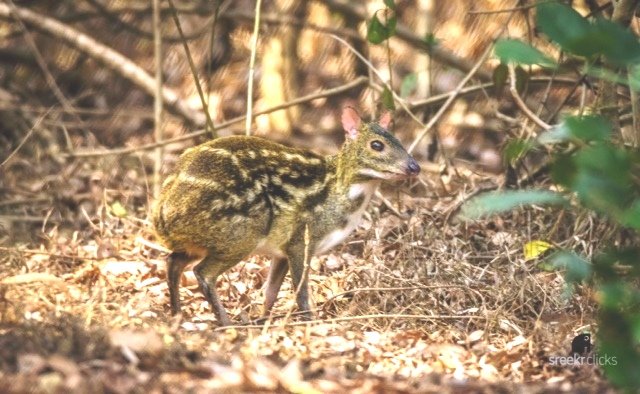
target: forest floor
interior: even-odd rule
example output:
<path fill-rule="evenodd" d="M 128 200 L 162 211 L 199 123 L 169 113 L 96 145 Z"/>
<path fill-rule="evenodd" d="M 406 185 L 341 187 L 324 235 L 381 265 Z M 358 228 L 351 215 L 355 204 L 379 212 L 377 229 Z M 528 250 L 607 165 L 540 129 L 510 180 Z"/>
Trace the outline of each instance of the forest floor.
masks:
<path fill-rule="evenodd" d="M 365 221 L 344 245 L 311 260 L 310 285 L 318 319 L 305 324 L 296 316 L 290 280 L 285 280 L 273 318 L 261 325 L 251 321 L 261 316 L 262 290 L 270 261 L 253 256 L 229 271 L 218 283 L 219 293 L 236 327 L 219 328 L 190 271 L 185 274 L 182 284 L 183 317 L 170 318 L 163 252 L 142 212 L 136 212 L 114 200 L 105 200 L 100 219 L 92 219 L 87 231 L 61 234 L 55 226 L 46 226 L 40 246 L 19 245 L 0 248 L 0 386 L 3 392 L 300 392 L 304 393 L 359 392 L 484 392 L 607 391 L 611 389 L 595 365 L 556 366 L 549 357 L 569 355 L 574 335 L 596 329 L 593 296 L 587 286 L 569 290 L 560 271 L 545 270 L 541 258 L 526 260 L 522 250 L 529 241 L 541 240 L 588 253 L 598 231 L 590 217 L 568 211 L 528 209 L 490 220 L 468 223 L 457 222 L 450 217 L 462 197 L 445 197 L 434 180 L 424 198 L 391 195 L 390 200 L 406 218 L 397 217 L 380 198 L 374 201 Z"/>

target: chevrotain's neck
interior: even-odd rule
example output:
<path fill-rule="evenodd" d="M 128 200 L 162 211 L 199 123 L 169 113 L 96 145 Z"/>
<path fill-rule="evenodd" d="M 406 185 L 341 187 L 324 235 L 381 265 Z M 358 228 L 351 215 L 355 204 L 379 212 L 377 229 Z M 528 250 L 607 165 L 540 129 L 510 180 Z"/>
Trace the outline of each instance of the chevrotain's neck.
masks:
<path fill-rule="evenodd" d="M 336 181 L 336 188 L 347 190 L 353 184 L 357 182 L 359 168 L 358 167 L 357 153 L 353 142 L 346 142 L 338 153 L 329 158 L 335 163 Z"/>

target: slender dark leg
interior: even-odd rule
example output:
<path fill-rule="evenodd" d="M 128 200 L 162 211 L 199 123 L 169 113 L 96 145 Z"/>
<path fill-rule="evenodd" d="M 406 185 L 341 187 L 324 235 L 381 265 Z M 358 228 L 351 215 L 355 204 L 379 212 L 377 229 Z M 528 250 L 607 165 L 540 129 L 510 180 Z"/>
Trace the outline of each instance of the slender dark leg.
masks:
<path fill-rule="evenodd" d="M 191 258 L 184 252 L 172 252 L 167 259 L 167 278 L 170 296 L 171 312 L 172 315 L 176 315 L 181 312 L 179 288 L 181 276 L 186 265 L 190 262 Z"/>
<path fill-rule="evenodd" d="M 194 273 L 198 281 L 201 290 L 211 307 L 220 325 L 224 326 L 231 325 L 231 321 L 218 297 L 216 289 L 216 284 L 218 276 L 234 265 L 238 263 L 241 258 L 229 258 L 221 259 L 217 256 L 210 254 L 205 257 L 194 269 Z"/>
<path fill-rule="evenodd" d="M 265 289 L 265 299 L 263 316 L 267 317 L 276 301 L 281 286 L 288 270 L 288 263 L 286 258 L 274 258 L 271 264 Z"/>
<path fill-rule="evenodd" d="M 308 269 L 305 271 L 304 262 L 304 249 L 301 251 L 294 251 L 289 253 L 289 267 L 291 274 L 293 285 L 293 290 L 297 292 L 297 298 L 296 298 L 299 309 L 303 314 L 303 318 L 306 320 L 311 320 L 313 316 L 310 310 L 309 304 L 308 285 Z"/>

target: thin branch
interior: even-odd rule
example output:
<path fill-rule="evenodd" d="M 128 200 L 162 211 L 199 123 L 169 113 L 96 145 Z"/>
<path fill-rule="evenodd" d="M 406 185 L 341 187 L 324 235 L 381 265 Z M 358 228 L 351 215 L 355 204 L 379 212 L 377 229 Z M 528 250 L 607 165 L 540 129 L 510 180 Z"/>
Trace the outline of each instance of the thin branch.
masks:
<path fill-rule="evenodd" d="M 406 101 L 397 94 L 390 85 L 384 78 L 378 70 L 374 67 L 372 63 L 368 60 L 361 54 L 351 45 L 343 39 L 339 37 L 334 35 L 329 36 L 331 37 L 347 47 L 352 53 L 368 66 L 369 70 L 375 74 L 381 82 L 392 94 L 393 98 L 418 124 L 422 125 L 421 120 L 411 111 L 407 105 Z"/>
<path fill-rule="evenodd" d="M 255 18 L 253 31 L 251 45 L 251 52 L 247 94 L 247 104 L 245 128 L 246 135 L 250 135 L 250 131 L 252 122 L 253 102 L 253 91 L 255 67 L 255 63 L 258 39 L 260 19 L 260 12 L 262 0 L 257 0 L 255 10 L 256 17 Z"/>
<path fill-rule="evenodd" d="M 118 14 L 123 13 L 132 12 L 131 10 L 121 9 L 112 10 L 97 0 L 85 0 L 95 8 L 100 15 L 105 17 L 109 21 L 112 28 L 120 29 L 128 31 L 144 39 L 154 40 L 154 33 L 138 27 L 122 19 Z M 177 36 L 166 35 L 162 40 L 171 44 L 181 43 L 187 40 L 191 41 L 202 37 L 207 31 L 208 27 L 206 26 L 188 34 L 180 34 Z M 149 12 L 153 12 L 152 5 L 150 10 L 148 6 L 143 10 L 136 10 L 137 12 L 146 16 Z M 172 6 L 167 8 L 161 8 L 160 13 L 174 12 Z M 81 18 L 83 14 L 75 16 L 75 19 Z M 85 21 L 87 16 L 79 20 Z"/>
<path fill-rule="evenodd" d="M 210 103 L 211 99 L 212 81 L 213 72 L 212 68 L 213 64 L 214 49 L 216 36 L 216 29 L 218 25 L 219 15 L 223 0 L 215 0 L 216 4 L 213 19 L 210 28 L 209 43 L 206 56 L 210 59 L 206 62 L 206 79 L 207 99 L 207 103 Z"/>
<path fill-rule="evenodd" d="M 487 47 L 485 51 L 460 83 L 438 111 L 430 120 L 418 136 L 412 143 L 408 150 L 411 153 L 416 147 L 422 138 L 424 138 L 430 130 L 453 102 L 459 94 L 459 93 L 470 79 L 479 72 L 482 65 L 489 56 L 493 49 L 493 43 Z M 503 34 L 514 15 L 513 12 L 507 19 L 499 33 L 494 37 L 494 41 Z"/>
<path fill-rule="evenodd" d="M 494 10 L 488 10 L 468 11 L 467 14 L 472 15 L 490 15 L 494 14 L 514 12 L 518 11 L 522 11 L 537 7 L 540 4 L 549 2 L 551 1 L 543 1 L 541 2 L 536 2 L 532 4 L 521 6 L 502 9 Z"/>
<path fill-rule="evenodd" d="M 292 322 L 281 325 L 274 325 L 270 326 L 264 325 L 234 325 L 215 328 L 214 331 L 224 331 L 228 329 L 270 329 L 287 327 L 298 326 L 302 326 L 314 324 L 329 324 L 341 322 L 352 321 L 378 319 L 392 319 L 415 320 L 425 320 L 429 321 L 448 320 L 471 320 L 473 319 L 486 320 L 487 316 L 471 315 L 425 315 L 403 314 L 372 314 L 366 315 L 347 316 L 335 318 L 314 320 L 297 322 Z"/>
<path fill-rule="evenodd" d="M 435 60 L 445 65 L 468 73 L 473 67 L 473 63 L 456 55 L 444 47 L 430 45 L 421 37 L 413 33 L 411 29 L 402 24 L 398 23 L 396 27 L 396 37 L 412 46 L 412 47 L 426 51 Z M 367 11 L 363 6 L 355 5 L 361 3 L 345 0 L 323 0 L 323 3 L 335 10 L 349 15 L 356 19 L 365 20 L 369 18 Z M 476 71 L 476 76 L 481 80 L 485 82 L 491 81 L 492 75 L 489 70 L 481 69 Z"/>
<path fill-rule="evenodd" d="M 101 63 L 122 77 L 127 79 L 151 96 L 155 94 L 155 78 L 151 77 L 147 72 L 128 58 L 104 44 L 98 42 L 93 38 L 54 19 L 17 6 L 13 11 L 6 3 L 0 3 L 0 18 L 11 20 L 14 13 L 27 25 L 38 31 L 48 34 L 61 40 L 72 47 L 82 52 Z M 185 120 L 191 125 L 198 127 L 205 124 L 205 119 L 203 114 L 193 110 L 181 99 L 176 92 L 165 87 L 162 92 L 163 101 L 171 111 Z"/>
<path fill-rule="evenodd" d="M 48 111 L 39 117 L 17 146 L 0 165 L 0 168 L 6 164 L 22 147 L 31 136 L 33 133 L 40 125 L 49 113 L 53 107 L 51 107 Z"/>
<path fill-rule="evenodd" d="M 438 110 L 434 116 L 430 118 L 427 124 L 414 140 L 407 151 L 411 153 L 422 139 L 426 136 L 433 126 L 437 123 L 460 93 L 469 80 L 474 76 L 491 53 L 493 49 L 493 45 L 489 45 L 483 54 L 473 67 L 460 82 L 444 103 Z"/>
<path fill-rule="evenodd" d="M 215 128 L 208 109 L 208 105 L 204 97 L 204 94 L 197 74 L 197 70 L 195 65 L 186 39 L 183 39 L 183 45 L 194 81 L 203 109 L 206 118 L 207 126 L 211 131 L 213 137 L 216 138 Z M 180 36 L 184 38 L 184 34 L 179 19 L 172 0 L 168 0 L 172 10 L 172 15 L 177 29 Z"/>
<path fill-rule="evenodd" d="M 155 142 L 162 142 L 164 139 L 164 132 L 162 115 L 163 111 L 162 90 L 163 85 L 162 72 L 163 65 L 162 48 L 162 38 L 161 25 L 160 4 L 161 0 L 153 0 L 153 18 L 154 40 L 154 57 L 156 70 L 155 74 L 156 84 L 154 99 L 154 136 Z M 161 189 L 161 173 L 164 151 L 164 146 L 158 146 L 155 152 L 153 180 L 153 197 L 158 199 Z"/>
<path fill-rule="evenodd" d="M 20 17 L 18 10 L 12 0 L 7 0 L 13 14 L 16 18 L 16 20 L 21 29 L 26 42 L 32 51 L 37 64 L 43 73 L 47 84 L 63 107 L 68 111 L 74 108 L 70 102 L 66 97 L 58 85 L 40 51 L 37 46 L 35 41 Z M 83 128 L 84 127 L 84 123 L 80 117 L 76 114 L 73 115 Z"/>
<path fill-rule="evenodd" d="M 527 107 L 517 90 L 516 85 L 516 81 L 515 68 L 511 63 L 508 67 L 509 67 L 509 74 L 510 84 L 509 89 L 512 96 L 516 104 L 525 115 L 537 125 L 545 130 L 549 130 L 551 126 L 542 120 Z"/>
<path fill-rule="evenodd" d="M 455 92 L 453 91 L 432 96 L 428 98 L 414 101 L 408 103 L 408 107 L 413 110 L 426 107 L 446 101 Z M 578 82 L 575 79 L 569 78 L 535 77 L 527 81 L 531 84 L 547 83 L 552 82 L 562 84 L 574 84 Z M 489 82 L 473 86 L 463 88 L 458 92 L 458 96 L 462 96 L 471 94 L 482 91 L 495 86 L 494 82 Z"/>
<path fill-rule="evenodd" d="M 154 149 L 159 146 L 163 146 L 192 139 L 203 135 L 209 132 L 205 129 L 201 129 L 181 136 L 168 139 L 159 143 L 154 143 L 141 146 L 99 151 L 92 150 L 88 151 L 76 151 L 74 154 L 66 156 L 75 157 L 100 157 L 104 156 L 129 154 L 141 151 Z M 356 87 L 366 84 L 369 80 L 365 77 L 360 77 L 347 84 L 339 86 L 335 88 L 324 90 L 266 109 L 252 114 L 252 117 L 266 114 L 297 105 L 309 102 L 317 99 L 341 94 Z M 216 126 L 216 130 L 228 127 L 234 124 L 242 122 L 246 119 L 246 114 L 221 123 Z"/>

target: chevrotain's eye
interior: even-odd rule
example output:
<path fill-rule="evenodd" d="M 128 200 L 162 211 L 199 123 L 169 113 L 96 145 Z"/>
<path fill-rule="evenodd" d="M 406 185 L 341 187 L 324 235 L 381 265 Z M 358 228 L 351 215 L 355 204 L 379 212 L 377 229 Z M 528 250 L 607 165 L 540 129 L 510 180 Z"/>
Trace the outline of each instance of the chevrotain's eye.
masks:
<path fill-rule="evenodd" d="M 371 141 L 370 145 L 373 150 L 380 152 L 384 150 L 384 143 L 378 140 L 375 140 Z"/>

